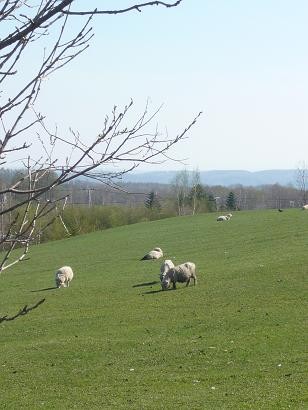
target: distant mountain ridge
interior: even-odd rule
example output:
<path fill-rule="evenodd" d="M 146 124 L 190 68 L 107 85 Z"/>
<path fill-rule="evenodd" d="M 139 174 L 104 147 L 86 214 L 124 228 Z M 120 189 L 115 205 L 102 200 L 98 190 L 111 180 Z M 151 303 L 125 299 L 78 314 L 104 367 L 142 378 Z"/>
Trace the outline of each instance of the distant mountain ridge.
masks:
<path fill-rule="evenodd" d="M 291 169 L 287 170 L 270 170 L 256 171 L 234 170 L 222 170 L 200 171 L 201 184 L 212 186 L 216 185 L 229 186 L 235 185 L 252 186 L 257 187 L 255 186 L 278 184 L 284 186 L 290 185 L 295 186 L 296 184 L 296 169 Z M 150 171 L 148 172 L 137 172 L 125 175 L 124 182 L 145 183 L 162 183 L 167 184 L 171 183 L 178 171 Z"/>

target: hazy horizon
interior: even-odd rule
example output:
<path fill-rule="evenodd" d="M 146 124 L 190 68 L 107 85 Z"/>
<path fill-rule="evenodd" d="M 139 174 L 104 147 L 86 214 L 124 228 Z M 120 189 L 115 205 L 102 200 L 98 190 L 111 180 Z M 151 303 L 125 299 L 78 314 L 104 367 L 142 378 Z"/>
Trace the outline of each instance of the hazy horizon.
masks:
<path fill-rule="evenodd" d="M 227 186 L 241 185 L 244 186 L 256 186 L 273 185 L 277 184 L 281 186 L 294 186 L 298 185 L 298 177 L 297 170 L 293 169 L 283 170 L 275 170 L 262 170 L 253 172 L 245 170 L 199 170 L 200 183 L 212 186 L 218 185 Z M 150 170 L 146 171 L 141 171 L 133 172 L 123 177 L 124 181 L 136 183 L 172 183 L 172 182 L 179 171 L 175 170 Z"/>
<path fill-rule="evenodd" d="M 265 172 L 269 172 L 271 171 L 276 172 L 283 171 L 281 172 L 288 171 L 296 171 L 296 168 L 277 169 L 271 168 L 273 169 L 261 169 L 257 170 L 239 169 L 197 169 L 200 172 L 247 172 L 252 173 Z M 157 172 L 178 172 L 182 170 L 186 170 L 190 172 L 196 171 L 196 168 L 189 167 L 191 168 L 184 167 L 181 169 L 154 169 L 156 168 L 142 169 L 138 168 L 131 172 L 134 173 L 138 173 Z"/>

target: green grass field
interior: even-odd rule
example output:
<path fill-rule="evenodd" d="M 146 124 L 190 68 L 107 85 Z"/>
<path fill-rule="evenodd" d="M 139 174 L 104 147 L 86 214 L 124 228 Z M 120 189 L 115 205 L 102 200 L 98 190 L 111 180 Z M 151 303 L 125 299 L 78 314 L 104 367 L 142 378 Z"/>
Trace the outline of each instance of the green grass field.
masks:
<path fill-rule="evenodd" d="M 308 409 L 307 384 L 307 323 L 308 213 L 298 210 L 235 212 L 232 221 L 217 223 L 215 214 L 175 218 L 126 226 L 45 244 L 32 248 L 29 260 L 3 273 L 0 279 L 0 315 L 13 315 L 26 304 L 31 305 L 46 297 L 45 302 L 24 316 L 0 324 L 0 409 L 7 409 L 304 409 Z M 198 285 L 187 287 L 179 283 L 177 291 L 160 292 L 159 273 L 161 261 L 138 261 L 146 252 L 156 246 L 163 248 L 166 258 L 178 263 L 193 261 L 197 264 Z M 69 289 L 47 289 L 54 286 L 54 271 L 62 265 L 72 265 L 75 276 Z"/>

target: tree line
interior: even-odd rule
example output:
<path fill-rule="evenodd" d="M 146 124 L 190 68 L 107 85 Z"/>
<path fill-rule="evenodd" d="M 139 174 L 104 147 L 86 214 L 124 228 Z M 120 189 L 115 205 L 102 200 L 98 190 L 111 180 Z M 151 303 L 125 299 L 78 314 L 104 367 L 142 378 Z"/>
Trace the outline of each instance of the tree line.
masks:
<path fill-rule="evenodd" d="M 170 217 L 229 210 L 247 210 L 267 208 L 275 209 L 298 207 L 302 206 L 303 196 L 302 189 L 298 189 L 292 186 L 281 186 L 277 184 L 257 187 L 246 187 L 239 185 L 230 187 L 201 185 L 199 171 L 189 172 L 184 170 L 178 172 L 171 184 L 135 183 L 123 183 L 119 182 L 116 189 L 105 184 L 93 182 L 93 180 L 79 179 L 72 181 L 45 194 L 43 200 L 47 203 L 54 200 L 52 195 L 68 199 L 63 211 L 59 212 L 55 209 L 52 215 L 42 216 L 36 225 L 32 237 L 32 243 L 38 243 L 123 225 Z M 1 215 L 0 222 L 1 236 L 7 234 L 9 226 L 12 235 L 16 235 L 16 231 L 21 222 L 22 213 L 17 209 L 9 213 Z M 18 180 L 20 174 L 18 170 L 0 169 L 0 187 Z M 13 193 L 0 194 L 0 207 L 14 207 L 15 202 L 20 201 L 20 193 L 17 199 Z M 40 184 L 45 184 L 56 176 L 47 174 L 40 180 Z M 23 244 L 23 237 L 19 236 L 19 242 Z M 28 212 L 31 219 L 33 210 Z"/>

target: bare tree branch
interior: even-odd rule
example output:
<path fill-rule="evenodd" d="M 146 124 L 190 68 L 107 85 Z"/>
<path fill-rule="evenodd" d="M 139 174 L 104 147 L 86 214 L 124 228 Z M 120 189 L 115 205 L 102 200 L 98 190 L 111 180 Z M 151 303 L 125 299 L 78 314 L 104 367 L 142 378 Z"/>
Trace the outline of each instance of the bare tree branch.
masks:
<path fill-rule="evenodd" d="M 121 14 L 136 10 L 136 11 L 141 12 L 141 9 L 148 6 L 158 6 L 160 5 L 169 8 L 178 6 L 182 1 L 183 0 L 179 0 L 173 3 L 168 3 L 160 1 L 152 1 L 144 3 L 136 4 L 127 8 L 115 10 L 102 10 L 94 9 L 93 12 L 87 11 L 68 11 L 64 10 L 63 13 L 65 14 L 82 16 L 92 14 L 98 14 L 103 15 L 101 14 L 114 15 Z"/>
<path fill-rule="evenodd" d="M 10 316 L 6 315 L 4 316 L 0 316 L 0 323 L 6 321 L 12 321 L 19 317 L 20 317 L 24 316 L 33 310 L 37 308 L 43 303 L 44 303 L 46 299 L 44 298 L 40 300 L 35 304 L 29 307 L 26 305 L 15 314 L 16 315 Z"/>
<path fill-rule="evenodd" d="M 60 193 L 59 188 L 81 176 L 91 178 L 113 188 L 122 189 L 116 182 L 143 163 L 161 163 L 167 160 L 180 161 L 170 155 L 170 148 L 185 138 L 200 116 L 201 112 L 190 122 L 184 130 L 173 136 L 162 132 L 153 122 L 160 112 L 161 107 L 151 112 L 147 102 L 142 113 L 134 113 L 134 105 L 132 100 L 121 110 L 115 105 L 109 116 L 105 117 L 100 131 L 89 143 L 76 131 L 71 130 L 67 135 L 60 135 L 58 129 L 51 131 L 47 125 L 45 114 L 41 114 L 38 105 L 38 97 L 44 85 L 45 79 L 71 62 L 88 48 L 94 34 L 91 26 L 95 15 L 117 15 L 136 11 L 140 12 L 148 7 L 156 6 L 171 8 L 179 6 L 182 1 L 150 1 L 142 3 L 134 3 L 126 8 L 117 8 L 110 10 L 102 10 L 98 7 L 77 10 L 77 0 L 0 0 L 0 19 L 2 26 L 0 42 L 0 118 L 1 122 L 0 139 L 0 164 L 4 167 L 18 152 L 22 166 L 20 174 L 7 183 L 0 186 L 0 213 L 1 221 L 0 244 L 3 250 L 0 262 L 0 274 L 26 258 L 33 243 L 54 221 L 59 220 L 67 235 L 71 235 L 61 216 L 67 201 L 67 194 Z M 26 75 L 23 69 L 29 53 L 36 44 L 41 56 L 33 62 L 31 74 Z M 36 157 L 31 153 L 31 147 L 38 143 L 41 150 Z M 73 20 L 78 20 L 79 26 L 71 24 Z M 67 156 L 63 159 L 60 154 L 66 152 Z M 19 87 L 10 87 L 16 83 Z M 22 311 L 29 311 L 26 306 Z"/>

